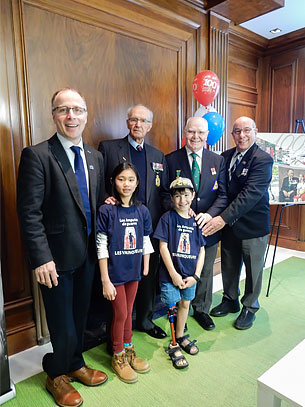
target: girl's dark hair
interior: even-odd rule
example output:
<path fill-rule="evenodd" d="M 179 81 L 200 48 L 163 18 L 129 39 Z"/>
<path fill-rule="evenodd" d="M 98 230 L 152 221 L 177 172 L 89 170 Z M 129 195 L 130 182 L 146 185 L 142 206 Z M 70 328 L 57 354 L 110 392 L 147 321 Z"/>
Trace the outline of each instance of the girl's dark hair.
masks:
<path fill-rule="evenodd" d="M 121 172 L 125 170 L 130 169 L 135 173 L 138 184 L 134 192 L 133 193 L 129 202 L 129 205 L 137 205 L 141 204 L 137 201 L 137 198 L 139 190 L 140 179 L 138 171 L 132 163 L 125 161 L 116 166 L 114 170 L 113 170 L 111 178 L 112 182 L 112 194 L 116 200 L 122 204 L 122 201 L 120 196 L 116 189 L 115 184 L 115 179 Z"/>

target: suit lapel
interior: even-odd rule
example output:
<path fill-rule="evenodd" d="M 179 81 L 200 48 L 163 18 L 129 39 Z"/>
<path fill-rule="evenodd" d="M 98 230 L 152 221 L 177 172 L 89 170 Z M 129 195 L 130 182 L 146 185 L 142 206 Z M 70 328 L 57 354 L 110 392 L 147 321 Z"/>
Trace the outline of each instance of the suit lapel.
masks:
<path fill-rule="evenodd" d="M 97 180 L 97 176 L 94 157 L 88 145 L 84 143 L 84 152 L 85 154 L 88 171 L 89 185 L 89 190 L 90 201 L 93 209 L 96 205 L 96 192 Z"/>
<path fill-rule="evenodd" d="M 121 163 L 125 161 L 130 162 L 131 162 L 130 151 L 129 147 L 128 136 L 127 136 L 121 140 L 118 146 L 117 157 L 118 155 L 118 162 Z"/>
<path fill-rule="evenodd" d="M 241 162 L 240 162 L 235 171 L 234 176 L 239 177 L 242 175 L 246 175 L 247 173 L 247 168 L 249 167 L 249 163 L 251 160 L 254 153 L 257 149 L 257 145 L 255 144 L 253 144 L 253 145 L 246 153 L 242 158 Z"/>
<path fill-rule="evenodd" d="M 146 202 L 149 202 L 149 199 L 151 191 L 152 186 L 155 181 L 154 176 L 155 178 L 155 174 L 152 167 L 153 159 L 152 151 L 151 150 L 149 145 L 145 143 L 146 163 L 146 180 L 147 178 L 146 185 Z"/>
<path fill-rule="evenodd" d="M 83 204 L 79 188 L 74 172 L 72 168 L 69 160 L 65 151 L 57 137 L 56 133 L 49 141 L 50 149 L 54 157 L 62 171 L 66 179 L 72 195 L 81 210 L 85 214 Z"/>

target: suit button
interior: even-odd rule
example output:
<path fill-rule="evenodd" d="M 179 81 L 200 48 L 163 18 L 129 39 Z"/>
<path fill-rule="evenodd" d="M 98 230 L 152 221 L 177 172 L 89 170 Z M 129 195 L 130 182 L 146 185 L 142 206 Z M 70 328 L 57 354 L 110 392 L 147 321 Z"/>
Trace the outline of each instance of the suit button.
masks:
<path fill-rule="evenodd" d="M 197 201 L 199 202 L 200 201 L 200 197 L 197 197 Z"/>

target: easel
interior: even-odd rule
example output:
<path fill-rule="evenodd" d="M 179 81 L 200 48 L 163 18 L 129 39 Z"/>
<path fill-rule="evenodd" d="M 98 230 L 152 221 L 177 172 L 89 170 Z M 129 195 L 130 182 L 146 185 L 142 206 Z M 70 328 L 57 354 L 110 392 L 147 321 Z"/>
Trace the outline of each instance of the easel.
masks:
<path fill-rule="evenodd" d="M 275 224 L 279 209 L 280 205 L 281 207 L 280 215 L 279 219 L 278 228 L 276 236 L 274 251 L 271 266 L 268 284 L 266 296 L 268 297 L 269 295 L 271 281 L 274 263 L 275 257 L 278 241 L 279 232 L 281 224 L 282 217 L 283 211 L 286 207 L 293 206 L 297 203 L 284 203 L 282 204 L 277 204 L 277 206 L 274 218 L 268 243 L 264 263 L 265 265 L 267 257 L 271 241 L 273 234 Z M 304 134 L 305 132 L 305 126 L 304 119 L 296 119 L 295 133 L 297 133 L 298 128 L 301 123 L 303 130 Z"/>
<path fill-rule="evenodd" d="M 282 217 L 283 211 L 286 207 L 293 206 L 296 204 L 294 203 L 286 203 L 282 204 L 277 204 L 277 206 L 273 222 L 269 239 L 266 253 L 264 263 L 265 265 L 267 257 L 271 241 L 273 234 L 274 229 L 276 220 L 278 213 L 280 205 L 282 207 L 281 208 L 278 226 L 275 243 L 274 251 L 271 266 L 269 278 L 267 291 L 266 295 L 268 298 L 270 287 L 273 269 L 275 257 L 276 252 L 277 248 L 279 232 L 281 224 Z"/>
<path fill-rule="evenodd" d="M 300 123 L 302 126 L 304 134 L 305 132 L 305 126 L 304 119 L 296 119 L 296 123 L 295 132 L 296 134 L 299 126 Z"/>

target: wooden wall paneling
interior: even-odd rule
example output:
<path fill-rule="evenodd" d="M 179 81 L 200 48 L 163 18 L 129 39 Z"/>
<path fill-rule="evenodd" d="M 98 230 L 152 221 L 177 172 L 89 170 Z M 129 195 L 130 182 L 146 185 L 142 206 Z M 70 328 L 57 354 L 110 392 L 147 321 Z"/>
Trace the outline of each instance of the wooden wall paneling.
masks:
<path fill-rule="evenodd" d="M 260 69 L 264 48 L 266 44 L 264 41 L 260 41 L 258 36 L 250 34 L 247 30 L 235 26 L 231 24 L 229 31 L 229 57 L 228 80 L 228 128 L 230 133 L 234 122 L 239 116 L 247 116 L 254 119 L 259 127 L 260 118 L 258 114 L 259 110 L 259 96 L 261 92 L 262 83 Z M 234 144 L 232 138 L 229 138 L 229 145 L 231 148 Z"/>
<path fill-rule="evenodd" d="M 21 114 L 23 108 L 20 103 L 19 82 L 17 60 L 16 56 L 18 51 L 15 46 L 15 34 L 18 30 L 14 16 L 11 1 L 5 0 L 1 2 L 1 40 L 0 51 L 1 55 L 0 88 L 0 97 L 1 101 L 0 118 L 1 135 L 0 146 L 1 176 L 1 250 L 6 322 L 8 342 L 8 352 L 11 354 L 36 344 L 35 327 L 33 313 L 33 301 L 30 286 L 30 277 L 25 253 L 23 249 L 16 212 L 16 177 L 24 129 Z"/>
<path fill-rule="evenodd" d="M 183 40 L 170 37 L 171 30 L 167 27 L 167 35 L 162 37 L 164 46 L 160 46 L 160 41 L 155 39 L 155 30 L 151 34 L 150 40 L 146 41 L 149 31 L 145 26 L 145 39 L 139 31 L 138 24 L 134 27 L 130 24 L 127 36 L 114 32 L 114 27 L 109 28 L 103 21 L 103 13 L 101 13 L 98 27 L 103 23 L 103 28 L 98 28 L 94 19 L 90 25 L 81 21 L 76 21 L 76 15 L 71 19 L 34 6 L 34 1 L 24 3 L 24 17 L 26 52 L 28 61 L 29 92 L 31 103 L 31 116 L 35 129 L 42 129 L 42 123 L 46 123 L 48 116 L 34 113 L 39 111 L 38 101 L 42 98 L 46 113 L 48 104 L 47 95 L 52 94 L 55 88 L 54 84 L 61 77 L 61 83 L 76 83 L 86 97 L 90 113 L 95 119 L 95 128 L 90 128 L 90 119 L 84 134 L 85 139 L 92 145 L 97 146 L 101 138 L 112 138 L 126 134 L 125 113 L 131 103 L 147 103 L 156 114 L 156 120 L 148 140 L 152 144 L 163 148 L 165 152 L 171 151 L 177 147 L 177 137 L 181 132 L 177 119 L 178 101 L 185 117 L 185 99 L 183 99 L 183 89 L 186 85 L 185 74 L 193 76 L 195 63 L 194 55 L 192 65 L 188 57 L 186 65 L 186 56 L 191 54 L 189 49 L 196 49 L 196 30 L 191 34 L 185 31 Z M 69 40 L 61 41 L 65 30 L 71 31 L 73 27 L 75 39 L 69 45 Z M 40 82 L 37 78 L 39 70 L 42 76 L 41 81 L 45 87 L 51 82 L 54 89 L 47 89 L 41 94 Z M 40 133 L 39 139 L 33 140 L 34 144 L 46 138 L 45 134 Z M 79 58 L 73 68 L 67 65 L 73 63 L 73 54 Z M 90 61 L 86 66 L 86 73 L 80 70 L 85 60 Z M 42 69 L 44 65 L 53 67 L 52 73 Z M 57 52 L 59 58 L 55 67 L 53 57 Z M 35 39 L 40 32 L 40 41 L 36 44 Z M 48 27 L 41 35 L 41 26 Z M 95 78 L 94 82 L 88 80 L 88 75 Z M 90 103 L 93 95 L 96 103 Z M 181 91 L 181 100 L 176 98 Z M 50 135 L 51 125 L 46 133 Z M 96 89 L 101 90 L 96 97 Z M 107 103 L 103 98 L 106 93 Z M 162 116 L 157 116 L 159 109 Z M 53 30 L 57 35 L 52 37 Z M 117 89 L 122 90 L 119 96 Z M 54 80 L 50 82 L 50 74 Z M 66 58 L 68 53 L 71 60 Z M 98 104 L 99 111 L 95 112 Z M 41 5 L 41 0 L 36 3 Z M 98 48 L 101 54 L 97 53 Z"/>
<path fill-rule="evenodd" d="M 1 271 L 4 276 L 9 353 L 15 353 L 36 343 L 33 315 L 33 306 L 27 262 L 20 238 L 15 205 L 16 175 L 22 147 L 43 141 L 51 136 L 55 129 L 52 123 L 50 101 L 52 93 L 60 87 L 69 86 L 79 89 L 87 100 L 89 116 L 84 138 L 88 143 L 96 147 L 101 139 L 123 137 L 127 132 L 125 120 L 127 108 L 134 103 L 146 103 L 155 113 L 154 125 L 148 141 L 166 153 L 178 148 L 185 119 L 195 111 L 191 87 L 192 80 L 198 69 L 206 63 L 208 37 L 206 13 L 195 6 L 190 7 L 183 1 L 174 4 L 163 0 L 157 1 L 101 0 L 64 0 L 60 2 L 53 0 L 2 0 L 1 5 L 1 100 L 4 104 L 6 116 L 1 118 L 1 168 L 6 174 L 1 180 L 3 201 L 2 212 L 1 247 L 4 258 Z M 175 13 L 175 4 L 178 4 L 179 14 Z"/>
<path fill-rule="evenodd" d="M 216 110 L 224 119 L 226 125 L 227 125 L 227 99 L 228 77 L 228 37 L 229 21 L 224 18 L 217 15 L 211 11 L 210 16 L 210 39 L 209 44 L 210 48 L 209 61 L 209 69 L 217 74 L 220 82 L 220 89 L 217 97 L 212 104 L 212 105 Z M 228 134 L 226 126 L 224 135 L 221 138 L 211 149 L 215 151 L 223 151 L 227 149 L 227 134 Z"/>
<path fill-rule="evenodd" d="M 270 114 L 271 132 L 293 132 L 295 125 L 294 119 L 296 79 L 296 74 L 298 63 L 297 59 L 288 63 L 277 65 L 273 65 L 270 67 L 271 73 L 270 107 Z"/>

